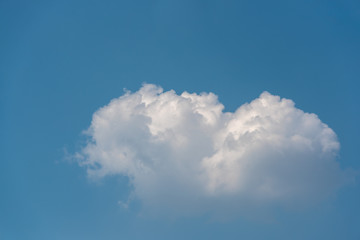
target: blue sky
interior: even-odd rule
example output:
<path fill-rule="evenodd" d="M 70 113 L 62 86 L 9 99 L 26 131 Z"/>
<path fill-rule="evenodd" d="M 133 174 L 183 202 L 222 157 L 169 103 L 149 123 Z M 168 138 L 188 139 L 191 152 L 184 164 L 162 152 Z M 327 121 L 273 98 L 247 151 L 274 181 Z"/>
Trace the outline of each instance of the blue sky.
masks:
<path fill-rule="evenodd" d="M 144 82 L 159 85 L 166 91 L 174 89 L 178 95 L 184 92 L 214 92 L 227 111 L 233 112 L 240 106 L 257 98 L 264 91 L 293 100 L 298 108 L 306 112 L 314 113 L 337 134 L 341 148 L 337 157 L 341 169 L 359 170 L 358 144 L 360 113 L 359 107 L 360 45 L 360 3 L 355 1 L 162 1 L 0 1 L 0 111 L 1 115 L 0 198 L 0 239 L 250 239 L 360 239 L 360 193 L 359 178 L 313 206 L 288 208 L 274 205 L 258 216 L 238 215 L 225 221 L 212 220 L 211 211 L 198 215 L 172 218 L 143 216 L 141 199 L 135 200 L 124 210 L 117 202 L 127 200 L 132 190 L 127 177 L 118 174 L 96 181 L 88 176 L 86 168 L 68 159 L 68 155 L 80 151 L 87 144 L 82 132 L 91 126 L 92 114 L 112 100 L 124 94 L 124 88 L 134 92 L 138 91 Z"/>

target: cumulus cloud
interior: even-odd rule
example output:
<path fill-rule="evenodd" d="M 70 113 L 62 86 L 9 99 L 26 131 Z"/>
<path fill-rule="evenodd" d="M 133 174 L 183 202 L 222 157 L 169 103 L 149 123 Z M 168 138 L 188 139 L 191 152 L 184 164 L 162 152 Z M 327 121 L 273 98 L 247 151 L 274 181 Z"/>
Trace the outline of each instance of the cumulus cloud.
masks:
<path fill-rule="evenodd" d="M 314 114 L 305 112 L 296 108 L 293 101 L 265 92 L 256 99 L 239 107 L 235 112 L 223 112 L 224 107 L 213 92 L 200 94 L 184 92 L 179 96 L 173 90 L 165 92 L 158 86 L 146 84 L 139 91 L 132 93 L 128 92 L 108 104 L 94 113 L 91 125 L 87 131 L 91 139 L 79 154 L 80 164 L 88 168 L 88 174 L 92 177 L 103 177 L 109 175 L 124 175 L 128 177 L 133 188 L 132 195 L 141 200 L 145 208 L 184 213 L 188 212 L 230 208 L 235 210 L 255 203 L 259 205 L 303 203 L 314 202 L 331 194 L 346 181 L 347 175 L 339 166 L 336 160 L 339 144 L 335 133 Z"/>

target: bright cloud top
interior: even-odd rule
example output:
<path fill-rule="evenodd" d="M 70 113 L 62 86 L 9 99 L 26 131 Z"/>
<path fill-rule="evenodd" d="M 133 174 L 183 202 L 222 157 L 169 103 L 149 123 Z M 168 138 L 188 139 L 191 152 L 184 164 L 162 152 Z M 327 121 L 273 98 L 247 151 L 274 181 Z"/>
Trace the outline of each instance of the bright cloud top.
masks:
<path fill-rule="evenodd" d="M 336 156 L 340 146 L 335 133 L 314 114 L 305 113 L 295 107 L 293 101 L 275 96 L 267 92 L 262 93 L 259 98 L 241 106 L 233 113 L 223 111 L 224 106 L 219 102 L 216 95 L 212 93 L 192 94 L 185 92 L 178 96 L 173 90 L 165 92 L 158 86 L 146 84 L 136 93 L 128 93 L 112 101 L 106 106 L 95 112 L 88 133 L 91 139 L 81 152 L 81 165 L 88 167 L 89 176 L 101 177 L 118 174 L 128 176 L 133 187 L 133 195 L 142 201 L 144 205 L 153 208 L 163 208 L 182 211 L 200 208 L 207 210 L 214 208 L 218 201 L 234 205 L 254 202 L 262 204 L 277 203 L 310 202 L 327 196 L 344 183 L 345 175 L 336 162 Z"/>

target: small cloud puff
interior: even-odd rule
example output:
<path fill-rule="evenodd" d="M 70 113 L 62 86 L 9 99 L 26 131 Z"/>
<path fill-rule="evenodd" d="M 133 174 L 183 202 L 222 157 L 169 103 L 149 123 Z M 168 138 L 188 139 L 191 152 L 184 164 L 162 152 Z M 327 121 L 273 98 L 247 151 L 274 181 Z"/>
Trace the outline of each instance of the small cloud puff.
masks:
<path fill-rule="evenodd" d="M 165 92 L 158 86 L 146 84 L 136 93 L 128 92 L 94 113 L 91 125 L 87 132 L 91 139 L 79 154 L 78 158 L 82 166 L 87 167 L 89 176 L 98 177 L 118 174 L 128 176 L 133 187 L 133 195 L 142 201 L 145 208 L 157 211 L 163 210 L 174 213 L 188 214 L 213 210 L 231 209 L 236 211 L 253 204 L 262 205 L 277 204 L 310 203 L 326 197 L 347 181 L 347 174 L 341 170 L 336 160 L 339 144 L 335 133 L 314 114 L 306 113 L 295 107 L 293 101 L 275 96 L 267 92 L 262 93 L 259 98 L 241 106 L 234 112 L 223 112 L 224 107 L 213 93 L 192 94 L 187 92 L 177 95 L 173 90 Z"/>

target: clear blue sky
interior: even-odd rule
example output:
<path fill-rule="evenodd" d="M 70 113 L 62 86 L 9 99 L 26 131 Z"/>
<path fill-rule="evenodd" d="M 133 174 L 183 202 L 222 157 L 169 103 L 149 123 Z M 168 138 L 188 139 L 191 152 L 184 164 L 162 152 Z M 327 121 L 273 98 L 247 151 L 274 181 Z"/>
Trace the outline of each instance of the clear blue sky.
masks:
<path fill-rule="evenodd" d="M 294 100 L 299 109 L 315 113 L 337 133 L 341 148 L 338 160 L 342 168 L 360 169 L 359 149 L 360 97 L 360 2 L 355 0 L 331 1 L 199 1 L 195 0 L 121 1 L 12 1 L 2 0 L 0 6 L 0 239 L 184 239 L 360 239 L 360 190 L 359 179 L 338 191 L 336 195 L 309 209 L 274 209 L 269 219 L 251 219 L 241 216 L 226 222 L 211 221 L 206 215 L 174 219 L 149 219 L 139 216 L 141 205 L 136 203 L 128 210 L 121 209 L 117 201 L 126 199 L 130 191 L 126 177 L 106 178 L 99 183 L 89 180 L 85 169 L 65 159 L 64 149 L 71 153 L 78 151 L 85 142 L 81 132 L 89 127 L 93 113 L 112 99 L 123 94 L 123 88 L 136 92 L 144 82 L 157 84 L 167 90 L 216 93 L 228 111 L 233 111 L 243 103 L 251 101 L 264 91 Z"/>

